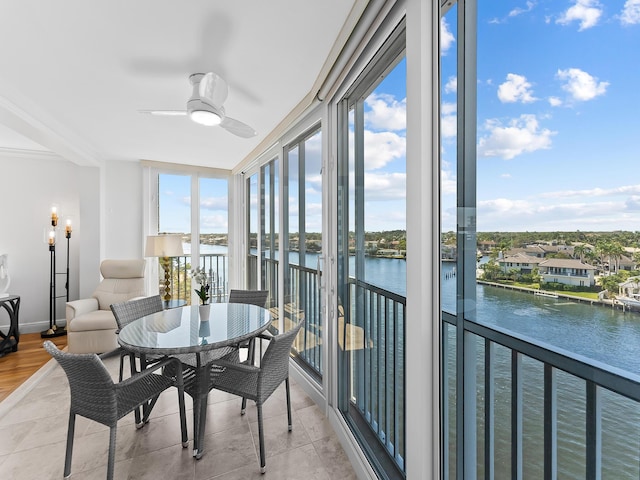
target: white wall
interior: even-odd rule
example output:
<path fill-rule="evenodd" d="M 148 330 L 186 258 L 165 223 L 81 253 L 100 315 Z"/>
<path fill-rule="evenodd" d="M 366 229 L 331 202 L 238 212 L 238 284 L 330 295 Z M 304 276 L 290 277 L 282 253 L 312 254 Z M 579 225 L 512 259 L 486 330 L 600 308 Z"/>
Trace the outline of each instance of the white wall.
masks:
<path fill-rule="evenodd" d="M 41 331 L 49 326 L 50 254 L 45 239 L 45 230 L 50 224 L 51 204 L 57 204 L 62 215 L 71 215 L 73 219 L 73 231 L 70 243 L 70 299 L 78 299 L 83 284 L 97 283 L 97 265 L 99 258 L 99 168 L 81 167 L 53 156 L 35 154 L 27 156 L 2 153 L 0 157 L 0 252 L 9 254 L 9 271 L 11 278 L 9 293 L 21 296 L 19 319 L 21 333 Z M 56 252 L 57 272 L 66 272 L 66 240 L 64 236 L 64 217 L 59 224 L 60 228 Z M 64 320 L 65 298 L 60 298 L 56 305 L 56 318 Z M 65 275 L 57 275 L 57 295 L 65 295 Z M 6 330 L 8 319 L 5 313 L 0 313 L 0 329 Z"/>
<path fill-rule="evenodd" d="M 144 238 L 143 211 L 142 206 L 147 202 L 143 202 L 142 175 L 142 168 L 139 162 L 110 161 L 105 163 L 104 228 L 104 258 L 119 259 L 142 258 L 144 254 Z"/>

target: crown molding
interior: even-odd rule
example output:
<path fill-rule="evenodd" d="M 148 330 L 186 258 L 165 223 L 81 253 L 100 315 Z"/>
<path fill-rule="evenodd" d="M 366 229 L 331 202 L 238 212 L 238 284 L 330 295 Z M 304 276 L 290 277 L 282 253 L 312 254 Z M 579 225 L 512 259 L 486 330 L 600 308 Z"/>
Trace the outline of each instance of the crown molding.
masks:
<path fill-rule="evenodd" d="M 0 157 L 3 157 L 17 159 L 17 158 L 37 160 L 55 160 L 62 161 L 66 159 L 53 152 L 45 150 L 24 149 L 1 147 L 0 145 Z"/>
<path fill-rule="evenodd" d="M 103 163 L 97 154 L 79 139 L 73 139 L 75 135 L 44 112 L 40 111 L 25 98 L 21 98 L 16 91 L 11 97 L 21 99 L 21 105 L 30 105 L 29 111 L 20 107 L 15 102 L 8 100 L 5 96 L 0 96 L 0 123 L 47 149 L 42 152 L 58 156 L 80 166 L 99 166 Z M 43 159 L 43 154 L 35 150 L 22 150 L 28 152 L 32 155 Z M 20 149 L 1 149 L 15 153 L 20 152 Z"/>

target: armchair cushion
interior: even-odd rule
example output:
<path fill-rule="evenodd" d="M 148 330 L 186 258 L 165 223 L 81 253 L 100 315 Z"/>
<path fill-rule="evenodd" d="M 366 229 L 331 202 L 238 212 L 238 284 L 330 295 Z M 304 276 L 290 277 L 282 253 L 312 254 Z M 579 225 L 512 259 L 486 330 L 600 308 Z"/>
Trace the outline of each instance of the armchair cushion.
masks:
<path fill-rule="evenodd" d="M 101 310 L 98 309 L 75 317 L 71 323 L 68 330 L 77 332 L 82 331 L 109 330 L 113 330 L 117 329 L 117 324 L 111 311 Z"/>
<path fill-rule="evenodd" d="M 144 276 L 145 260 L 104 260 L 101 265 L 100 270 L 103 277 L 103 281 L 98 286 L 92 295 L 98 302 L 100 310 L 110 310 L 110 305 L 114 303 L 119 303 L 129 300 L 134 297 L 145 296 Z"/>

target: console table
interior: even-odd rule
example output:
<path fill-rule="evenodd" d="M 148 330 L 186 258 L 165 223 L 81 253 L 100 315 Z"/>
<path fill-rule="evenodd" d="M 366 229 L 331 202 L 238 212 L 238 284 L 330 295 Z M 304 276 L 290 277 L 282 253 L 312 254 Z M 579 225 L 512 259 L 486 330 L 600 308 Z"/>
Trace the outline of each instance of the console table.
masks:
<path fill-rule="evenodd" d="M 20 296 L 14 295 L 10 295 L 6 297 L 0 297 L 0 309 L 4 308 L 8 314 L 10 322 L 9 331 L 5 334 L 0 329 L 0 358 L 8 353 L 17 351 L 19 340 L 19 326 L 18 322 L 19 318 Z"/>

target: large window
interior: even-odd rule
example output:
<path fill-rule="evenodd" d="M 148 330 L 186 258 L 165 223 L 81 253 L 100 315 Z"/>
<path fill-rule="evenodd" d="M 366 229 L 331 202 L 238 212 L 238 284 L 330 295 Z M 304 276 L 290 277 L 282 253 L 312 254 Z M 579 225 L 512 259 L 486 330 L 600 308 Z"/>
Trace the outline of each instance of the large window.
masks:
<path fill-rule="evenodd" d="M 500 2 L 463 0 L 446 12 L 441 23 L 442 261 L 442 294 L 444 349 L 446 475 L 452 478 L 556 478 L 637 478 L 640 416 L 636 379 L 640 368 L 635 351 L 640 339 L 640 316 L 628 311 L 637 289 L 640 216 L 636 215 L 638 184 L 629 174 L 633 170 L 636 122 L 638 70 L 628 67 L 640 38 L 640 20 L 636 2 Z M 621 386 L 629 382 L 636 387 L 627 390 Z"/>
<path fill-rule="evenodd" d="M 158 176 L 158 233 L 181 234 L 183 242 L 184 257 L 173 257 L 169 266 L 171 283 L 172 299 L 191 302 L 193 294 L 189 275 L 189 271 L 197 266 L 204 268 L 207 273 L 211 290 L 211 301 L 216 302 L 223 301 L 228 290 L 228 178 L 214 178 L 202 176 L 161 173 Z M 160 284 L 164 283 L 164 272 L 160 271 Z"/>

